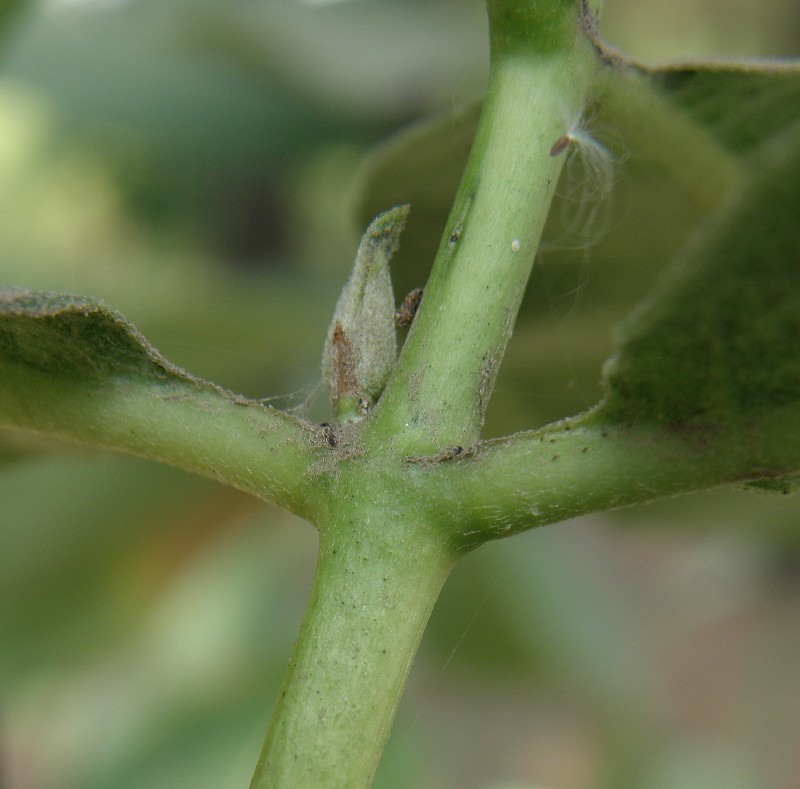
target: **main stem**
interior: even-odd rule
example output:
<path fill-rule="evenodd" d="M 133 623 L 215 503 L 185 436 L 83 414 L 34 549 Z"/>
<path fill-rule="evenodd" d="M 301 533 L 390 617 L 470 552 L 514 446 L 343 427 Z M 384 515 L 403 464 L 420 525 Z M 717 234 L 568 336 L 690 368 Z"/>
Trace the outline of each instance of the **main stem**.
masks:
<path fill-rule="evenodd" d="M 492 62 L 488 90 L 472 151 L 418 312 L 395 369 L 364 437 L 368 446 L 383 447 L 390 440 L 395 451 L 411 455 L 433 453 L 449 446 L 469 446 L 477 440 L 499 364 L 514 324 L 565 156 L 550 154 L 553 146 L 582 112 L 586 93 L 595 68 L 596 56 L 579 23 L 586 9 L 576 2 L 554 2 L 549 4 L 489 2 L 492 37 Z M 551 5 L 551 11 L 529 10 L 535 5 Z"/>
<path fill-rule="evenodd" d="M 426 467 L 403 460 L 476 442 L 500 361 L 513 326 L 564 158 L 550 151 L 581 110 L 597 59 L 584 31 L 589 7 L 583 0 L 488 0 L 492 61 L 488 93 L 474 146 L 417 316 L 393 374 L 376 409 L 364 422 L 345 431 L 330 459 L 308 475 L 309 514 L 320 529 L 320 559 L 312 594 L 251 789 L 309 787 L 356 789 L 370 785 L 428 615 L 457 554 L 451 538 L 453 518 L 420 482 Z"/>
<path fill-rule="evenodd" d="M 456 556 L 438 535 L 429 534 L 427 525 L 411 512 L 391 513 L 364 506 L 363 499 L 360 506 L 342 508 L 322 532 L 317 572 L 309 604 L 274 713 L 251 789 L 306 787 L 357 789 L 370 786 L 407 678 L 409 668 L 431 610 Z"/>

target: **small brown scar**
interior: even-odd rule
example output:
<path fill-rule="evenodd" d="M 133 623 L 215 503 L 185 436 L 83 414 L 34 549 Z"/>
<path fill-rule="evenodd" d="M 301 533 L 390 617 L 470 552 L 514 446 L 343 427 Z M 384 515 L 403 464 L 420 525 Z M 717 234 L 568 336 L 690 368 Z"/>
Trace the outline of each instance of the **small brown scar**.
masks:
<path fill-rule="evenodd" d="M 448 242 L 450 247 L 454 247 L 459 240 L 463 231 L 463 221 L 459 221 L 454 228 L 449 237 Z"/>
<path fill-rule="evenodd" d="M 422 456 L 413 456 L 404 458 L 404 462 L 414 464 L 424 465 L 449 461 L 469 457 L 475 454 L 477 448 L 457 445 L 455 446 L 448 446 L 435 454 Z"/>
<path fill-rule="evenodd" d="M 414 318 L 421 302 L 423 295 L 423 289 L 419 288 L 414 288 L 406 297 L 395 313 L 395 322 L 398 327 L 404 328 L 410 325 Z"/>
<path fill-rule="evenodd" d="M 565 151 L 573 141 L 573 138 L 568 133 L 558 138 L 553 144 L 549 152 L 550 157 L 554 157 Z"/>

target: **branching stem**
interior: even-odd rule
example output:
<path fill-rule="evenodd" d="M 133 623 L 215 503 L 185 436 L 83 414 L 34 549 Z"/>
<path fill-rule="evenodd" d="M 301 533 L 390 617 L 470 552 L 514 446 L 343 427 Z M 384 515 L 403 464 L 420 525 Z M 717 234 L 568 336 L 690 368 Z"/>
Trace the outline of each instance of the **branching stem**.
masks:
<path fill-rule="evenodd" d="M 413 327 L 379 404 L 361 424 L 351 428 L 328 466 L 321 465 L 308 488 L 321 538 L 320 559 L 312 596 L 251 788 L 318 786 L 357 789 L 370 784 L 401 695 L 408 669 L 433 603 L 457 555 L 456 528 L 450 516 L 423 483 L 429 470 L 424 455 L 440 463 L 477 441 L 487 403 L 523 294 L 563 160 L 548 153 L 574 114 L 581 111 L 597 58 L 580 22 L 589 8 L 577 0 L 528 1 L 488 0 L 493 59 L 488 94 L 474 146 Z"/>

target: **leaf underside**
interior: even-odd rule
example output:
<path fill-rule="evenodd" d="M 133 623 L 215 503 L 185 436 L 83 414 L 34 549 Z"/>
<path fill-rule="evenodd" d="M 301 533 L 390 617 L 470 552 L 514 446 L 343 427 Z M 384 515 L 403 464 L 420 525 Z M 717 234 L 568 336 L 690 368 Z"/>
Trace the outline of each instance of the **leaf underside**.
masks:
<path fill-rule="evenodd" d="M 20 289 L 0 289 L 0 363 L 13 362 L 59 377 L 82 381 L 95 381 L 119 375 L 134 375 L 155 379 L 176 378 L 199 385 L 214 387 L 193 377 L 164 359 L 130 322 L 104 303 L 86 297 Z"/>
<path fill-rule="evenodd" d="M 719 143 L 737 154 L 747 154 L 757 149 L 760 145 L 796 124 L 800 117 L 800 64 L 796 61 L 755 61 L 741 63 L 721 61 L 669 65 L 654 69 L 641 69 L 657 91 L 662 91 L 676 107 L 687 111 L 699 125 L 709 130 Z"/>
<path fill-rule="evenodd" d="M 608 397 L 604 409 L 619 420 L 634 418 L 673 424 L 687 420 L 713 420 L 734 425 L 769 409 L 800 405 L 800 238 L 794 221 L 800 201 L 800 146 L 775 160 L 721 217 L 689 248 L 650 297 L 618 330 L 619 351 L 607 366 Z"/>

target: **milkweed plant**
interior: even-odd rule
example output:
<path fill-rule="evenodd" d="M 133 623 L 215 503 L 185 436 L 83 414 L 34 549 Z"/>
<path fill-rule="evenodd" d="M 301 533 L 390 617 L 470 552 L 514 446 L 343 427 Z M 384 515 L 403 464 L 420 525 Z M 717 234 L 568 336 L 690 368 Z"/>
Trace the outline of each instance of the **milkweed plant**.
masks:
<path fill-rule="evenodd" d="M 428 278 L 404 300 L 392 291 L 392 259 L 416 205 L 398 193 L 367 226 L 326 336 L 320 338 L 322 377 L 330 394 L 330 416 L 323 424 L 225 390 L 169 363 L 123 316 L 91 297 L 15 288 L 0 289 L 0 423 L 149 458 L 202 474 L 279 505 L 314 524 L 319 534 L 318 564 L 311 594 L 253 777 L 251 787 L 364 787 L 371 784 L 425 625 L 446 578 L 463 557 L 491 541 L 565 519 L 718 486 L 743 485 L 781 492 L 793 491 L 800 474 L 800 240 L 795 219 L 800 201 L 800 115 L 787 109 L 800 95 L 800 69 L 796 62 L 698 63 L 654 68 L 628 59 L 599 38 L 599 0 L 487 0 L 491 69 L 484 100 L 454 120 L 419 125 L 386 149 L 375 178 L 390 161 L 411 163 L 429 140 L 460 123 L 472 142 Z M 603 396 L 591 409 L 540 428 L 488 440 L 481 435 L 485 415 L 554 200 L 583 228 L 586 212 L 605 202 L 627 164 L 654 168 L 677 184 L 702 223 L 656 286 L 615 331 L 615 349 L 602 370 Z M 764 100 L 764 118 L 729 120 L 724 106 L 745 87 Z M 563 199 L 563 170 L 581 166 L 596 193 L 587 200 Z M 614 133 L 610 144 L 593 133 L 595 122 Z M 700 101 L 717 96 L 716 109 Z"/>

